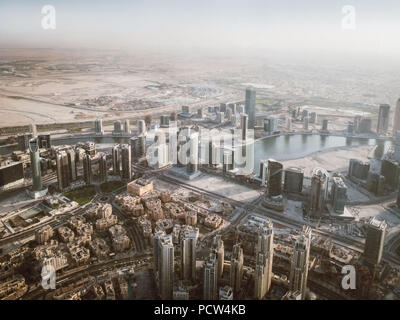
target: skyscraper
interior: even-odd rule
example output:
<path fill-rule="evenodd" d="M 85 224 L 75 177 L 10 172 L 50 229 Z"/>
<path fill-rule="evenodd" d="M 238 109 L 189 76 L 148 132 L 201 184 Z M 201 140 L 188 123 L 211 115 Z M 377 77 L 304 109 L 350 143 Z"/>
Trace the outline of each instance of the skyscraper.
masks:
<path fill-rule="evenodd" d="M 102 119 L 96 119 L 94 123 L 94 130 L 96 135 L 100 135 L 104 134 L 103 125 Z"/>
<path fill-rule="evenodd" d="M 306 295 L 308 272 L 309 256 L 311 241 L 311 228 L 308 226 L 304 226 L 301 233 L 295 243 L 294 249 L 292 257 L 289 281 L 290 291 L 300 291 L 302 300 L 306 299 Z"/>
<path fill-rule="evenodd" d="M 216 253 L 218 267 L 217 265 L 217 271 L 218 279 L 220 279 L 222 277 L 224 265 L 224 243 L 222 239 L 221 235 L 216 235 L 213 240 L 212 246 L 212 250 Z"/>
<path fill-rule="evenodd" d="M 193 174 L 197 172 L 198 171 L 198 167 L 199 159 L 198 153 L 199 143 L 198 145 L 199 137 L 199 133 L 197 132 L 192 132 L 188 138 L 189 140 L 189 157 L 187 167 L 187 173 L 189 174 Z"/>
<path fill-rule="evenodd" d="M 174 248 L 172 240 L 172 235 L 167 235 L 163 232 L 159 232 L 155 234 L 153 239 L 154 261 L 156 269 L 154 269 L 158 283 L 160 295 L 162 300 L 167 300 L 172 299 L 173 288 L 174 278 Z"/>
<path fill-rule="evenodd" d="M 337 212 L 343 212 L 345 204 L 347 200 L 347 188 L 342 178 L 340 177 L 333 177 L 333 181 L 331 189 L 332 206 L 334 211 Z"/>
<path fill-rule="evenodd" d="M 198 228 L 188 227 L 183 231 L 183 233 L 181 236 L 181 274 L 182 280 L 189 280 L 194 281 L 196 277 L 196 247 L 199 230 Z"/>
<path fill-rule="evenodd" d="M 32 134 L 30 133 L 21 133 L 23 134 L 18 134 L 17 139 L 18 146 L 18 150 L 25 152 L 28 148 L 29 150 L 29 142 L 32 138 Z"/>
<path fill-rule="evenodd" d="M 120 155 L 120 146 L 117 144 L 113 146 L 112 152 L 113 170 L 113 174 L 116 175 L 120 175 L 121 168 Z"/>
<path fill-rule="evenodd" d="M 266 172 L 267 190 L 267 194 L 269 197 L 273 197 L 278 196 L 282 194 L 282 177 L 283 165 L 279 162 L 276 161 L 272 159 L 269 159 L 267 168 Z"/>
<path fill-rule="evenodd" d="M 395 135 L 400 129 L 400 97 L 397 102 L 395 112 L 393 124 L 393 134 Z"/>
<path fill-rule="evenodd" d="M 268 220 L 265 225 L 264 225 L 259 229 L 258 234 L 256 249 L 256 261 L 255 274 L 254 295 L 256 299 L 262 299 L 269 290 L 270 289 L 273 273 L 272 274 L 273 252 L 274 252 L 273 245 L 273 239 L 274 235 L 272 222 Z"/>
<path fill-rule="evenodd" d="M 388 104 L 381 104 L 379 108 L 378 122 L 377 125 L 377 134 L 384 134 L 387 132 L 389 123 L 389 119 L 390 107 Z"/>
<path fill-rule="evenodd" d="M 248 127 L 248 115 L 246 114 L 241 114 L 241 120 L 240 124 L 242 132 L 242 139 L 243 141 L 247 139 Z"/>
<path fill-rule="evenodd" d="M 249 129 L 254 129 L 255 123 L 256 94 L 255 90 L 251 88 L 247 88 L 246 90 L 245 99 L 245 107 L 246 113 L 249 117 L 249 121 L 248 125 Z"/>
<path fill-rule="evenodd" d="M 83 164 L 84 180 L 88 185 L 91 184 L 92 180 L 92 159 L 90 155 L 86 153 L 85 153 L 83 157 Z"/>
<path fill-rule="evenodd" d="M 233 248 L 231 259 L 230 274 L 230 286 L 232 287 L 234 295 L 237 295 L 241 288 L 241 284 L 243 275 L 243 250 L 240 246 L 240 244 L 235 244 Z"/>
<path fill-rule="evenodd" d="M 42 191 L 43 189 L 42 178 L 41 174 L 40 161 L 39 149 L 38 140 L 37 138 L 34 138 L 29 141 L 29 148 L 31 165 L 32 177 L 32 191 L 35 192 Z"/>
<path fill-rule="evenodd" d="M 67 151 L 61 151 L 56 154 L 56 165 L 57 175 L 58 189 L 61 191 L 70 186 L 71 179 L 70 176 L 70 172 L 68 162 L 68 156 L 66 152 Z"/>
<path fill-rule="evenodd" d="M 321 168 L 314 169 L 311 181 L 310 200 L 309 205 L 310 215 L 315 216 L 321 216 L 324 208 L 326 197 L 327 199 L 328 185 L 328 178 L 329 176 L 326 170 Z"/>
<path fill-rule="evenodd" d="M 105 153 L 101 153 L 99 156 L 99 182 L 102 183 L 106 182 L 107 181 L 108 173 L 107 162 L 107 158 Z"/>
<path fill-rule="evenodd" d="M 137 134 L 138 136 L 143 135 L 145 135 L 147 130 L 146 129 L 146 124 L 144 120 L 138 120 L 137 123 L 138 128 L 138 132 Z"/>
<path fill-rule="evenodd" d="M 130 128 L 130 123 L 129 119 L 126 119 L 124 122 L 124 132 L 125 134 L 129 134 L 131 133 Z"/>
<path fill-rule="evenodd" d="M 121 178 L 125 180 L 130 181 L 132 177 L 131 157 L 131 149 L 129 145 L 125 144 L 121 146 L 120 145 L 121 161 L 122 165 Z"/>
<path fill-rule="evenodd" d="M 146 136 L 142 135 L 137 137 L 133 137 L 130 139 L 131 151 L 131 156 L 133 161 L 136 161 L 146 156 Z"/>
<path fill-rule="evenodd" d="M 203 299 L 206 300 L 215 300 L 217 299 L 218 269 L 218 263 L 217 258 L 215 252 L 211 252 L 208 258 L 204 263 L 204 268 L 203 291 Z"/>
<path fill-rule="evenodd" d="M 379 221 L 374 217 L 369 220 L 367 227 L 367 232 L 363 256 L 366 263 L 376 267 L 380 262 L 382 257 L 386 230 L 387 225 L 385 221 Z"/>

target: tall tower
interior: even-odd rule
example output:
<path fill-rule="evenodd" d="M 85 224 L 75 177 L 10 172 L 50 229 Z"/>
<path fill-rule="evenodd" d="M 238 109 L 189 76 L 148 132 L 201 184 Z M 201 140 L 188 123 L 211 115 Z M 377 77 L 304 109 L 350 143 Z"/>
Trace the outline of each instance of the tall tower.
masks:
<path fill-rule="evenodd" d="M 314 169 L 311 181 L 310 199 L 309 206 L 310 214 L 313 216 L 318 216 L 322 215 L 322 212 L 324 208 L 326 197 L 327 199 L 328 185 L 328 178 L 329 176 L 326 170 L 321 168 Z"/>
<path fill-rule="evenodd" d="M 233 246 L 233 250 L 231 258 L 230 275 L 230 286 L 232 287 L 234 295 L 237 295 L 241 288 L 241 283 L 243 275 L 243 250 L 240 246 L 240 244 L 237 244 Z"/>
<path fill-rule="evenodd" d="M 65 151 L 61 151 L 56 154 L 56 167 L 57 173 L 58 189 L 61 191 L 70 186 L 70 181 L 71 183 L 68 161 L 68 156 L 66 152 Z"/>
<path fill-rule="evenodd" d="M 216 235 L 213 240 L 212 246 L 212 250 L 216 253 L 218 268 L 217 266 L 218 276 L 218 280 L 222 277 L 224 265 L 224 243 L 222 239 L 221 235 Z"/>
<path fill-rule="evenodd" d="M 240 124 L 242 132 L 242 139 L 244 142 L 247 138 L 248 128 L 248 115 L 246 114 L 241 114 L 241 118 Z"/>
<path fill-rule="evenodd" d="M 267 193 L 269 197 L 274 197 L 282 194 L 282 177 L 283 165 L 279 162 L 276 161 L 272 159 L 269 159 L 267 168 L 266 172 L 267 188 Z"/>
<path fill-rule="evenodd" d="M 101 153 L 99 159 L 99 182 L 102 183 L 107 181 L 108 173 L 107 162 L 107 158 L 105 153 Z"/>
<path fill-rule="evenodd" d="M 199 145 L 198 143 L 199 139 L 199 135 L 198 131 L 193 133 L 192 132 L 188 138 L 189 140 L 189 157 L 187 167 L 187 173 L 190 174 L 196 173 L 198 170 L 198 164 L 199 160 L 198 151 Z"/>
<path fill-rule="evenodd" d="M 181 274 L 182 280 L 189 280 L 194 281 L 196 277 L 196 247 L 199 230 L 198 228 L 188 227 L 184 230 L 181 240 Z"/>
<path fill-rule="evenodd" d="M 380 262 L 382 257 L 384 244 L 385 234 L 387 225 L 385 221 L 380 221 L 374 218 L 371 218 L 367 225 L 367 232 L 364 250 L 363 254 L 365 262 L 373 266 L 377 266 Z"/>
<path fill-rule="evenodd" d="M 83 157 L 83 165 L 84 179 L 85 183 L 89 185 L 90 184 L 92 183 L 92 159 L 90 155 L 86 153 L 85 153 Z"/>
<path fill-rule="evenodd" d="M 42 178 L 41 174 L 40 159 L 39 150 L 38 139 L 34 138 L 29 141 L 29 148 L 31 165 L 32 175 L 32 191 L 35 192 L 42 191 L 43 189 Z"/>
<path fill-rule="evenodd" d="M 218 263 L 217 258 L 215 252 L 211 252 L 209 257 L 208 258 L 204 263 L 204 268 L 203 291 L 203 299 L 206 300 L 216 300 L 217 298 L 217 292 L 218 274 L 217 276 L 218 270 Z"/>
<path fill-rule="evenodd" d="M 160 294 L 162 300 L 168 300 L 172 299 L 174 276 L 174 248 L 172 240 L 172 235 L 166 235 L 164 232 L 154 235 L 154 260 L 157 264 L 157 269 L 154 270 L 158 279 L 159 288 Z"/>
<path fill-rule="evenodd" d="M 129 145 L 125 144 L 121 146 L 120 145 L 121 159 L 122 167 L 121 178 L 125 180 L 130 181 L 132 176 L 131 155 L 131 149 Z"/>
<path fill-rule="evenodd" d="M 269 219 L 266 224 L 260 228 L 258 232 L 258 236 L 256 248 L 256 257 L 255 278 L 254 295 L 256 299 L 262 299 L 269 290 L 270 288 L 273 274 L 272 272 L 273 254 L 274 250 L 273 243 L 273 237 L 274 235 L 272 222 Z"/>
<path fill-rule="evenodd" d="M 384 134 L 387 132 L 389 123 L 389 119 L 390 107 L 388 104 L 381 104 L 379 108 L 379 112 L 377 128 L 377 134 Z"/>
<path fill-rule="evenodd" d="M 130 123 L 129 119 L 126 119 L 124 122 L 124 132 L 125 134 L 129 134 L 131 133 L 130 128 Z"/>
<path fill-rule="evenodd" d="M 113 169 L 113 174 L 116 175 L 120 175 L 121 168 L 120 155 L 120 148 L 118 144 L 116 146 L 115 144 L 112 150 Z"/>
<path fill-rule="evenodd" d="M 308 272 L 309 256 L 311 241 L 311 228 L 308 226 L 304 226 L 300 235 L 297 240 L 296 240 L 292 257 L 291 264 L 289 283 L 291 291 L 301 291 L 301 299 L 304 300 L 306 296 L 306 291 Z"/>
<path fill-rule="evenodd" d="M 399 132 L 400 128 L 400 97 L 397 102 L 395 112 L 393 124 L 393 133 L 395 136 L 398 130 Z"/>
<path fill-rule="evenodd" d="M 251 88 L 247 88 L 246 90 L 245 99 L 245 110 L 249 117 L 249 126 L 248 124 L 249 129 L 254 129 L 255 123 L 255 117 L 256 97 L 256 92 L 255 90 Z"/>

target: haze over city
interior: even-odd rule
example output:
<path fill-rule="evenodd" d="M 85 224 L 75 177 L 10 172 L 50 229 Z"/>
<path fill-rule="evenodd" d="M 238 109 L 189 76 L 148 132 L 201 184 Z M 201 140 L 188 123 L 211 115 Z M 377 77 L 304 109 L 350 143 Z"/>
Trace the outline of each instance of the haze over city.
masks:
<path fill-rule="evenodd" d="M 274 300 L 400 300 L 400 44 L 398 40 L 400 5 L 398 1 L 272 1 L 268 0 L 230 1 L 137 0 L 133 1 L 0 1 L 0 300 Z M 188 309 L 170 309 L 168 304 L 156 305 L 153 314 L 187 315 Z M 245 305 L 230 304 L 227 311 L 233 315 L 238 305 L 245 314 Z M 198 304 L 198 315 L 208 313 Z"/>

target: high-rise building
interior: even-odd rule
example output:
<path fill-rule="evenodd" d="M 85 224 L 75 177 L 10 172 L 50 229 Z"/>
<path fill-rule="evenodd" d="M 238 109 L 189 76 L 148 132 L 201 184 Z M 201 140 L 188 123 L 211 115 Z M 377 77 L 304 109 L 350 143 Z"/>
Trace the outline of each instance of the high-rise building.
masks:
<path fill-rule="evenodd" d="M 208 258 L 204 263 L 204 268 L 203 291 L 203 300 L 216 300 L 217 298 L 218 271 L 218 264 L 217 257 L 215 252 L 211 252 Z"/>
<path fill-rule="evenodd" d="M 393 124 L 393 134 L 395 135 L 398 133 L 396 132 L 400 130 L 400 97 L 397 102 L 395 112 Z"/>
<path fill-rule="evenodd" d="M 193 174 L 197 172 L 198 171 L 199 155 L 198 157 L 199 139 L 199 133 L 197 132 L 192 132 L 188 138 L 189 148 L 189 152 L 187 168 L 187 173 L 189 174 Z"/>
<path fill-rule="evenodd" d="M 304 109 L 303 111 L 302 109 L 302 114 L 301 118 L 304 123 L 304 119 L 307 118 L 308 118 L 308 113 L 309 115 L 308 110 Z"/>
<path fill-rule="evenodd" d="M 269 159 L 266 173 L 267 189 L 267 194 L 269 197 L 273 197 L 278 196 L 282 194 L 282 177 L 283 165 L 279 162 L 276 161 L 272 159 Z"/>
<path fill-rule="evenodd" d="M 83 157 L 83 165 L 84 179 L 85 183 L 89 185 L 90 184 L 92 183 L 92 159 L 90 155 L 86 153 L 85 153 Z"/>
<path fill-rule="evenodd" d="M 302 301 L 306 298 L 307 283 L 308 273 L 309 257 L 311 242 L 311 228 L 307 226 L 304 226 L 302 231 L 295 243 L 295 244 L 291 261 L 291 265 L 289 281 L 290 289 L 292 291 L 300 291 Z"/>
<path fill-rule="evenodd" d="M 232 287 L 234 295 L 237 295 L 241 288 L 241 284 L 243 276 L 243 260 L 244 262 L 243 250 L 240 246 L 240 244 L 234 244 L 231 258 L 230 273 L 230 286 Z"/>
<path fill-rule="evenodd" d="M 361 160 L 355 159 L 350 159 L 349 166 L 349 174 L 348 172 L 349 177 L 353 177 L 362 180 L 367 180 L 370 167 L 370 166 L 369 162 L 362 162 Z"/>
<path fill-rule="evenodd" d="M 310 115 L 309 119 L 309 123 L 311 123 L 315 124 L 317 121 L 317 113 L 315 112 L 311 112 Z"/>
<path fill-rule="evenodd" d="M 76 180 L 78 175 L 77 171 L 77 167 L 76 158 L 77 158 L 75 150 L 71 148 L 71 149 L 66 150 L 67 155 L 68 159 L 69 178 L 71 182 Z"/>
<path fill-rule="evenodd" d="M 258 233 L 256 249 L 256 259 L 254 291 L 254 295 L 256 299 L 263 299 L 265 295 L 269 290 L 270 288 L 273 275 L 272 270 L 274 247 L 273 241 L 274 235 L 272 222 L 269 219 L 264 225 L 259 228 Z"/>
<path fill-rule="evenodd" d="M 397 190 L 399 185 L 400 168 L 400 164 L 396 161 L 388 159 L 383 159 L 381 163 L 381 170 L 380 174 L 385 177 L 385 184 L 389 187 L 394 190 Z"/>
<path fill-rule="evenodd" d="M 303 122 L 303 128 L 306 132 L 307 131 L 309 130 L 309 119 L 308 117 L 304 117 Z"/>
<path fill-rule="evenodd" d="M 264 120 L 264 131 L 268 133 L 268 134 L 272 134 L 277 131 L 278 125 L 278 119 L 275 117 L 272 116 L 265 119 Z"/>
<path fill-rule="evenodd" d="M 181 276 L 182 280 L 189 280 L 194 281 L 196 278 L 196 247 L 199 231 L 199 229 L 188 226 L 183 232 L 181 236 Z"/>
<path fill-rule="evenodd" d="M 255 124 L 256 102 L 256 92 L 255 90 L 251 88 L 247 88 L 246 90 L 245 101 L 245 111 L 249 118 L 248 119 L 248 128 L 250 129 L 254 129 Z"/>
<path fill-rule="evenodd" d="M 161 115 L 160 118 L 160 127 L 163 128 L 168 128 L 170 124 L 170 117 L 167 115 Z"/>
<path fill-rule="evenodd" d="M 399 164 L 400 162 L 400 130 L 396 132 L 395 131 L 394 137 L 395 135 L 395 142 L 394 155 L 395 159 Z"/>
<path fill-rule="evenodd" d="M 389 124 L 389 120 L 390 106 L 387 104 L 381 104 L 379 108 L 378 122 L 377 125 L 377 134 L 384 134 L 387 132 Z"/>
<path fill-rule="evenodd" d="M 292 119 L 289 117 L 287 117 L 286 120 L 286 130 L 289 132 L 293 131 L 292 130 Z"/>
<path fill-rule="evenodd" d="M 40 134 L 42 135 L 38 135 L 39 148 L 49 149 L 51 146 L 50 134 Z"/>
<path fill-rule="evenodd" d="M 146 156 L 146 135 L 142 135 L 137 137 L 133 137 L 130 139 L 131 151 L 131 156 L 133 161 L 136 161 Z"/>
<path fill-rule="evenodd" d="M 363 256 L 366 263 L 376 267 L 381 261 L 383 252 L 385 236 L 386 229 L 387 225 L 385 221 L 379 221 L 374 217 L 369 220 L 367 224 L 367 231 L 365 244 Z"/>
<path fill-rule="evenodd" d="M 246 114 L 241 114 L 241 119 L 240 126 L 242 131 L 242 135 L 241 137 L 244 142 L 247 138 L 248 130 L 248 115 Z"/>
<path fill-rule="evenodd" d="M 114 122 L 114 129 L 112 133 L 114 135 L 121 135 L 122 133 L 122 124 L 120 120 L 118 120 Z"/>
<path fill-rule="evenodd" d="M 322 122 L 322 129 L 320 130 L 324 131 L 328 131 L 328 119 L 324 119 Z"/>
<path fill-rule="evenodd" d="M 334 211 L 339 213 L 343 212 L 345 204 L 347 200 L 347 188 L 342 178 L 340 177 L 333 177 L 333 181 L 331 189 L 331 193 L 332 207 Z"/>
<path fill-rule="evenodd" d="M 32 134 L 30 133 L 21 133 L 23 134 L 18 134 L 17 138 L 18 150 L 25 152 L 29 147 L 29 142 L 32 138 Z"/>
<path fill-rule="evenodd" d="M 120 175 L 121 168 L 120 155 L 120 147 L 117 143 L 112 149 L 112 153 L 113 169 L 113 174 L 116 175 Z"/>
<path fill-rule="evenodd" d="M 139 135 L 137 136 L 146 135 L 146 124 L 144 120 L 138 120 L 137 123 L 138 130 L 137 135 Z"/>
<path fill-rule="evenodd" d="M 316 216 L 320 217 L 322 215 L 325 204 L 327 198 L 328 186 L 328 178 L 329 176 L 326 170 L 321 168 L 314 169 L 311 181 L 310 199 L 309 206 L 309 212 L 311 216 Z"/>
<path fill-rule="evenodd" d="M 371 133 L 372 131 L 372 119 L 370 118 L 361 118 L 359 121 L 357 133 Z"/>
<path fill-rule="evenodd" d="M 40 161 L 39 149 L 38 140 L 37 138 L 34 138 L 29 141 L 29 148 L 31 165 L 32 177 L 32 191 L 35 192 L 42 191 L 43 189 L 42 178 L 41 174 Z"/>
<path fill-rule="evenodd" d="M 31 125 L 30 123 L 30 131 L 32 135 L 33 138 L 36 138 L 38 134 L 37 133 L 37 128 L 36 124 L 32 123 Z"/>
<path fill-rule="evenodd" d="M 57 181 L 58 183 L 58 189 L 61 191 L 70 186 L 71 181 L 69 169 L 68 156 L 66 152 L 67 151 L 61 151 L 56 154 Z"/>
<path fill-rule="evenodd" d="M 153 242 L 154 258 L 156 278 L 158 279 L 158 284 L 160 295 L 162 300 L 168 300 L 172 299 L 173 288 L 174 280 L 174 248 L 172 239 L 172 235 L 167 235 L 163 232 L 159 232 L 154 235 Z"/>
<path fill-rule="evenodd" d="M 96 135 L 102 135 L 104 134 L 103 125 L 102 119 L 96 119 L 94 123 L 94 130 Z"/>
<path fill-rule="evenodd" d="M 103 183 L 107 181 L 108 174 L 107 161 L 107 157 L 105 153 L 101 153 L 100 155 L 99 153 L 99 175 L 98 175 L 100 184 L 101 183 Z"/>
<path fill-rule="evenodd" d="M 127 118 L 124 122 L 124 132 L 125 134 L 129 134 L 131 133 L 130 126 L 130 120 L 128 119 Z"/>
<path fill-rule="evenodd" d="M 125 144 L 124 145 L 120 145 L 121 161 L 122 165 L 121 178 L 125 180 L 130 181 L 132 177 L 131 155 L 131 149 L 129 145 Z"/>
<path fill-rule="evenodd" d="M 286 193 L 301 193 L 302 191 L 303 186 L 304 172 L 301 168 L 291 167 L 284 170 L 284 186 L 283 188 Z"/>
<path fill-rule="evenodd" d="M 222 239 L 221 235 L 216 235 L 213 240 L 212 245 L 212 250 L 216 253 L 217 261 L 217 272 L 218 280 L 222 277 L 224 266 L 224 243 Z"/>

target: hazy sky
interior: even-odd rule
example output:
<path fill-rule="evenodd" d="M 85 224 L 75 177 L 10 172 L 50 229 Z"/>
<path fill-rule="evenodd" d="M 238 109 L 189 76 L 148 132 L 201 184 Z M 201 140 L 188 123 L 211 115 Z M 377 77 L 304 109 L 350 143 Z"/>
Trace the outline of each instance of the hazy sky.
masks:
<path fill-rule="evenodd" d="M 0 0 L 0 47 L 23 47 L 70 48 L 79 47 L 141 50 L 141 48 L 214 51 L 218 52 L 263 50 L 268 51 L 280 50 L 295 54 L 299 52 L 358 54 L 386 56 L 400 56 L 400 0 L 349 0 L 345 1 L 333 0 L 242 0 L 134 0 L 128 1 L 70 0 L 66 1 L 56 0 L 39 1 L 33 0 Z M 41 10 L 43 5 L 53 5 L 56 10 L 56 30 L 43 30 L 41 26 Z M 356 30 L 346 30 L 342 28 L 343 5 L 353 5 L 356 10 Z"/>

